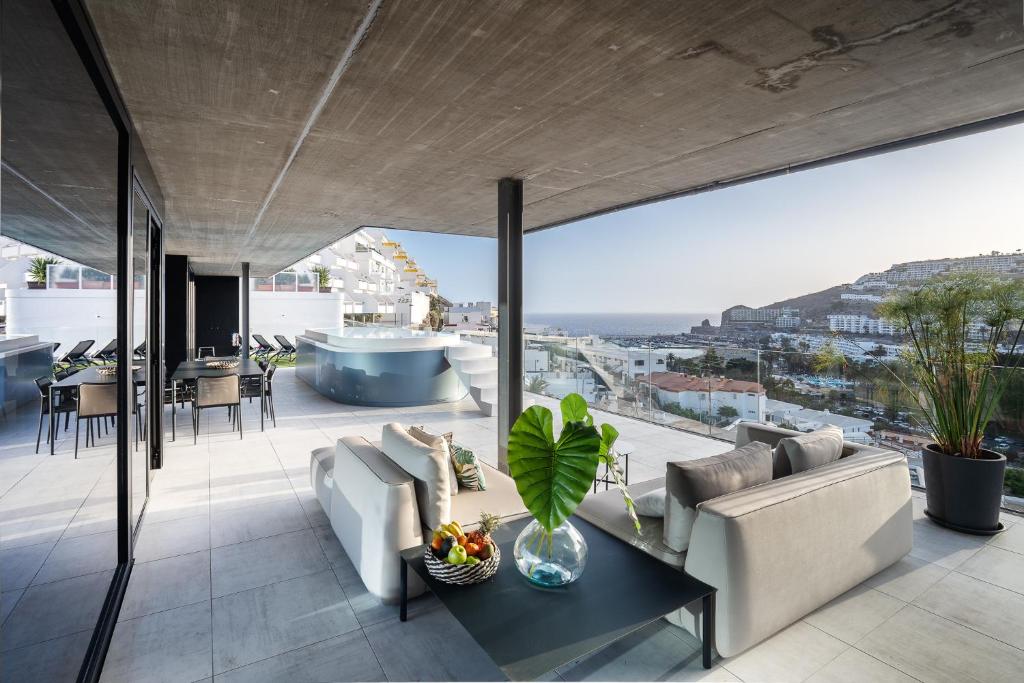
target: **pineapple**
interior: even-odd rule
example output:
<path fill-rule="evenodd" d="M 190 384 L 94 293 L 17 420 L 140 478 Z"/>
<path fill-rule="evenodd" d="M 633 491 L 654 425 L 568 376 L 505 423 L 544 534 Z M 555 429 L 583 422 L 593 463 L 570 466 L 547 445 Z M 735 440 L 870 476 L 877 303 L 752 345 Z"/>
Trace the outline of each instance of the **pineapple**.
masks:
<path fill-rule="evenodd" d="M 482 547 L 493 542 L 491 537 L 491 533 L 501 526 L 501 520 L 496 516 L 481 510 L 480 518 L 477 529 L 466 535 L 469 542 L 473 542 Z"/>

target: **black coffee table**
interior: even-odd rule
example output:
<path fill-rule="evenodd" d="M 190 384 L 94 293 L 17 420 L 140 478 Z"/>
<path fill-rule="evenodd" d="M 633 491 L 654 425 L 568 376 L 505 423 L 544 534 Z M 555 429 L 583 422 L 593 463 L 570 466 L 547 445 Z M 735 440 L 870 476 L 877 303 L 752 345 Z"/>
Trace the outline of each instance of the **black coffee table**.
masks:
<path fill-rule="evenodd" d="M 571 521 L 588 543 L 588 562 L 581 577 L 567 587 L 546 590 L 529 583 L 516 569 L 513 556 L 514 539 L 530 519 L 510 523 L 493 534 L 503 556 L 496 576 L 473 586 L 451 586 L 430 577 L 423 558 L 426 545 L 401 551 L 402 592 L 400 620 L 407 621 L 407 572 L 410 567 L 511 680 L 532 680 L 559 666 L 597 650 L 698 599 L 702 599 L 703 667 L 711 667 L 714 625 L 715 588 L 661 562 L 575 516 Z"/>

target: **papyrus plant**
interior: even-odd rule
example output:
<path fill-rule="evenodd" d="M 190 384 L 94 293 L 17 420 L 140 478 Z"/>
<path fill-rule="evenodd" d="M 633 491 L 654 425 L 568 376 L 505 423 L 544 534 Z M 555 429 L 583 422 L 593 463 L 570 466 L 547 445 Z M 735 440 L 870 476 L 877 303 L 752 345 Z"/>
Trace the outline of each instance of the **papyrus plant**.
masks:
<path fill-rule="evenodd" d="M 935 278 L 918 287 L 900 292 L 881 304 L 878 311 L 885 319 L 902 327 L 911 341 L 905 356 L 920 387 L 918 399 L 936 444 L 946 454 L 974 458 L 981 457 L 983 436 L 1012 374 L 1020 365 L 1022 356 L 1017 353 L 1021 340 L 1024 312 L 1024 280 L 1000 278 L 990 274 L 969 273 Z"/>

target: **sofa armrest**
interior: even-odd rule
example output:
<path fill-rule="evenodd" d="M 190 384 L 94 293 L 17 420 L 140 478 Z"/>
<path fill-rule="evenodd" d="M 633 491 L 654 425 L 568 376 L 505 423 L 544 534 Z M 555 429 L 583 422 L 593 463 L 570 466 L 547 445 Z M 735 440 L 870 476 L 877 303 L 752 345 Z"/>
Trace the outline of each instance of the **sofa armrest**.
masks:
<path fill-rule="evenodd" d="M 900 559 L 912 549 L 912 511 L 909 476 L 905 455 L 890 451 L 851 458 L 705 502 L 699 506 L 685 563 L 686 572 L 718 588 L 716 646 L 723 656 L 733 656 L 782 629 Z M 682 626 L 696 633 L 699 625 L 692 614 L 681 613 Z"/>
<path fill-rule="evenodd" d="M 392 603 L 400 599 L 400 550 L 424 543 L 413 479 L 365 439 L 349 437 L 338 441 L 334 458 L 330 518 L 332 528 L 369 591 L 386 603 Z M 414 574 L 409 575 L 409 598 L 419 594 L 426 588 Z"/>

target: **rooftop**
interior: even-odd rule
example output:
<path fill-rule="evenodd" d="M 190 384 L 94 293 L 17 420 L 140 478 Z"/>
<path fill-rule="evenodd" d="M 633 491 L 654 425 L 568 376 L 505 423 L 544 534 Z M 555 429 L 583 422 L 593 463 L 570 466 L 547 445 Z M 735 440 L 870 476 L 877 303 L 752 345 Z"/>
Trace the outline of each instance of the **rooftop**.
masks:
<path fill-rule="evenodd" d="M 689 391 L 704 392 L 712 391 L 716 392 L 755 393 L 764 394 L 764 388 L 759 383 L 720 377 L 704 377 L 672 372 L 651 372 L 649 378 L 641 377 L 636 380 L 640 383 L 649 383 L 663 390 L 675 392 Z"/>
<path fill-rule="evenodd" d="M 382 409 L 340 405 L 324 399 L 285 368 L 274 378 L 278 428 L 248 432 L 241 442 L 218 411 L 205 415 L 197 446 L 181 434 L 189 432 L 187 415 L 178 414 L 178 440 L 168 443 L 166 466 L 155 473 L 132 576 L 103 672 L 103 681 L 154 679 L 190 681 L 221 675 L 228 680 L 503 680 L 499 670 L 430 594 L 411 603 L 412 617 L 403 625 L 395 607 L 382 605 L 366 591 L 309 486 L 309 452 L 350 434 L 378 440 L 382 426 L 393 420 L 448 431 L 491 463 L 495 461 L 496 419 L 481 417 L 472 401 L 426 408 Z M 586 658 L 551 672 L 548 680 L 817 680 L 1012 680 L 1024 666 L 1024 519 L 1004 514 L 1008 532 L 988 540 L 943 530 L 923 518 L 923 494 L 914 494 L 914 550 L 903 560 L 741 655 L 717 661 L 711 672 L 701 669 L 699 643 L 676 627 L 660 621 Z M 0 530 L 3 534 L 3 680 L 62 680 L 72 677 L 79 661 L 61 661 L 61 649 L 90 636 L 96 605 L 84 600 L 61 603 L 71 583 L 106 585 L 112 566 L 113 521 L 103 501 L 112 495 L 113 450 L 109 436 L 74 462 L 66 435 L 53 456 L 33 454 L 35 420 L 25 419 L 0 448 Z M 630 482 L 662 476 L 666 462 L 727 451 L 730 444 L 622 417 L 599 413 L 598 419 L 613 422 L 632 446 Z M 258 409 L 245 406 L 247 424 L 258 423 Z"/>

